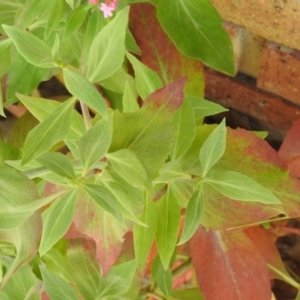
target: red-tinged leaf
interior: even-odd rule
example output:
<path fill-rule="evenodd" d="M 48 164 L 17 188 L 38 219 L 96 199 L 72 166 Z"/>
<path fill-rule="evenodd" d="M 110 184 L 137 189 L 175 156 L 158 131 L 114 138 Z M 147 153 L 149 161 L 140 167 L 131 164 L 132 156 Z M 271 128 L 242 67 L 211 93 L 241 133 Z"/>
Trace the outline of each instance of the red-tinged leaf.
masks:
<path fill-rule="evenodd" d="M 164 84 L 167 84 L 184 76 L 188 76 L 188 80 L 185 89 L 186 94 L 196 96 L 203 96 L 204 86 L 203 64 L 197 60 L 184 56 L 174 45 L 163 30 L 157 20 L 155 7 L 147 3 L 136 4 L 131 5 L 130 18 L 130 24 L 131 30 L 142 52 L 142 56 L 141 59 L 144 64 L 159 74 Z"/>
<path fill-rule="evenodd" d="M 286 270 L 281 258 L 278 250 L 274 243 L 274 240 L 270 231 L 264 229 L 264 228 L 257 226 L 245 229 L 245 234 L 250 238 L 264 257 L 267 263 L 271 265 L 288 277 L 291 277 Z M 274 272 L 270 270 L 271 278 L 282 279 L 279 275 Z"/>
<path fill-rule="evenodd" d="M 300 178 L 300 120 L 297 120 L 289 130 L 283 141 L 278 153 L 282 160 L 286 162 L 290 171 L 295 177 Z"/>
<path fill-rule="evenodd" d="M 263 300 L 271 299 L 271 290 L 266 261 L 260 252 L 248 237 L 241 231 L 228 232 L 212 231 L 207 232 L 202 225 L 193 237 L 189 243 L 193 265 L 194 266 L 197 278 L 200 288 L 206 299 L 213 300 L 244 300 L 248 299 Z"/>
<path fill-rule="evenodd" d="M 270 190 L 276 196 L 281 200 L 282 205 L 272 205 L 253 202 L 249 203 L 238 201 L 234 201 L 227 198 L 209 187 L 205 187 L 204 204 L 205 209 L 202 223 L 207 229 L 220 230 L 258 223 L 280 214 L 285 214 L 292 217 L 299 215 L 300 207 L 299 197 L 300 195 L 300 182 L 292 178 L 285 167 L 285 165 L 278 155 L 278 153 L 269 146 L 267 142 L 259 138 L 252 133 L 242 129 L 238 130 L 228 129 L 227 137 L 226 150 L 223 156 L 214 170 L 216 172 L 224 170 L 236 171 L 248 176 Z"/>
<path fill-rule="evenodd" d="M 275 194 L 282 202 L 283 205 L 272 206 L 281 209 L 283 209 L 286 215 L 293 217 L 299 215 L 300 207 L 300 203 L 299 199 L 300 193 L 300 182 L 291 177 L 284 163 L 280 158 L 277 152 L 265 141 L 259 138 L 252 133 L 242 129 L 240 130 L 229 130 L 227 140 L 227 146 L 226 151 L 220 162 L 221 166 L 244 174 L 252 178 Z M 264 206 L 266 209 L 270 205 Z"/>
<path fill-rule="evenodd" d="M 144 103 L 144 107 L 147 109 L 153 109 L 155 110 L 162 109 L 166 108 L 168 111 L 172 112 L 179 108 L 182 104 L 184 97 L 183 90 L 186 82 L 186 78 L 182 78 L 178 80 L 169 84 L 158 90 L 154 92 L 145 99 Z"/>
<path fill-rule="evenodd" d="M 96 244 L 96 248 L 97 258 L 102 268 L 103 273 L 105 274 L 109 271 L 110 267 L 114 264 L 122 249 L 123 237 L 128 230 L 123 226 L 111 215 L 105 211 L 86 196 L 79 193 L 74 217 L 73 221 L 78 231 L 88 236 L 94 240 Z"/>

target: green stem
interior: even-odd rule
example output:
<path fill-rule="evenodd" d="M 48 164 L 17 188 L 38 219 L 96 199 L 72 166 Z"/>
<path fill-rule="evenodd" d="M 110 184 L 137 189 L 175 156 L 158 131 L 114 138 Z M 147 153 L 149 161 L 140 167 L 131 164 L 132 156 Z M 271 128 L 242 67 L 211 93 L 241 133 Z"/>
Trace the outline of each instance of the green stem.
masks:
<path fill-rule="evenodd" d="M 280 276 L 284 281 L 288 283 L 292 286 L 299 290 L 300 288 L 300 284 L 291 277 L 282 272 L 276 268 L 269 264 L 267 264 L 268 268 Z"/>
<path fill-rule="evenodd" d="M 81 108 L 84 121 L 87 131 L 88 130 L 92 127 L 91 119 L 88 107 L 86 104 L 80 101 L 80 104 Z"/>

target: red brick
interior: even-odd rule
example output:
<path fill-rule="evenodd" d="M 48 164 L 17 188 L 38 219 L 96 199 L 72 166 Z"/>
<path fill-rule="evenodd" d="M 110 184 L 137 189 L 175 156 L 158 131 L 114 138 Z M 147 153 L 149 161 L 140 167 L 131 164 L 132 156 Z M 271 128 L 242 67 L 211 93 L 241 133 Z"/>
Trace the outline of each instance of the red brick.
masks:
<path fill-rule="evenodd" d="M 300 106 L 295 105 L 287 101 L 282 98 L 261 90 L 254 86 L 241 82 L 234 78 L 229 77 L 207 68 L 206 67 L 205 74 L 206 80 L 205 97 L 226 107 L 231 108 L 239 112 L 247 115 L 257 120 L 264 130 L 268 131 L 278 139 L 282 139 L 295 120 L 300 119 Z"/>
<path fill-rule="evenodd" d="M 259 76 L 257 82 L 257 86 L 291 101 L 295 103 L 300 104 L 300 52 L 296 50 L 292 50 L 290 49 L 271 42 L 267 42 L 263 50 L 261 66 Z"/>

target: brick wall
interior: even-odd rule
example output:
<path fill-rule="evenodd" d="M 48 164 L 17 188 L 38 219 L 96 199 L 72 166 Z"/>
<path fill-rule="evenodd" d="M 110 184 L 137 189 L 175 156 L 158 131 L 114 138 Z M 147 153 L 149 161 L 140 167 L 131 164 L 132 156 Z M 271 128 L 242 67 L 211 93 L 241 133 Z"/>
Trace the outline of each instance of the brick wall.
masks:
<path fill-rule="evenodd" d="M 280 141 L 294 121 L 300 118 L 300 0 L 210 0 L 225 20 L 225 28 L 231 37 L 233 43 L 235 55 L 235 67 L 238 75 L 233 78 L 206 68 L 206 98 L 230 108 L 238 126 L 242 126 L 254 130 L 268 130 L 272 140 Z"/>

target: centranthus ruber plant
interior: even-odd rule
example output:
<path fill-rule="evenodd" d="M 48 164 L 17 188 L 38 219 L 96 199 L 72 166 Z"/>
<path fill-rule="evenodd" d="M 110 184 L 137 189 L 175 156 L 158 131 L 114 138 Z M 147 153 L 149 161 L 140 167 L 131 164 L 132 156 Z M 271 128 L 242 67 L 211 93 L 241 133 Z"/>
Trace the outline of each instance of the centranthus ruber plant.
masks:
<path fill-rule="evenodd" d="M 28 300 L 47 299 L 60 300 L 89 299 L 155 299 L 262 300 L 271 299 L 270 279 L 279 278 L 298 288 L 299 284 L 286 271 L 272 240 L 273 221 L 300 215 L 298 171 L 290 158 L 289 145 L 278 154 L 264 141 L 265 133 L 226 128 L 225 119 L 218 125 L 203 124 L 204 117 L 227 111 L 223 107 L 203 99 L 204 81 L 203 64 L 234 76 L 233 52 L 230 40 L 223 28 L 221 18 L 208 0 L 127 0 L 112 1 L 64 0 L 0 0 L 0 66 L 1 90 L 0 113 L 4 117 L 7 110 L 22 108 L 25 113 L 15 122 L 10 138 L 0 138 L 0 299 Z M 39 88 L 42 81 L 53 82 L 55 77 L 65 88 L 58 96 L 43 97 Z"/>

